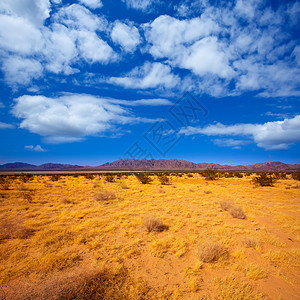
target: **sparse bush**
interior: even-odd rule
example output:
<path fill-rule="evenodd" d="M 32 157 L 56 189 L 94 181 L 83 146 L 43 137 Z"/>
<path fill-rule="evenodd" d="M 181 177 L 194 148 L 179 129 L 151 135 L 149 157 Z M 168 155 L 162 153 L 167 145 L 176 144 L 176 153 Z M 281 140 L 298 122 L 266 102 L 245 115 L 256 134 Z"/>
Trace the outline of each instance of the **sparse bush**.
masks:
<path fill-rule="evenodd" d="M 148 175 L 145 173 L 138 172 L 134 173 L 134 174 L 139 181 L 143 184 L 150 184 L 148 183 L 152 182 L 152 178 Z"/>
<path fill-rule="evenodd" d="M 161 220 L 161 219 L 155 217 L 150 215 L 144 216 L 143 223 L 145 227 L 148 232 L 161 232 L 165 230 L 168 230 L 169 226 L 165 225 Z"/>
<path fill-rule="evenodd" d="M 94 175 L 89 173 L 85 174 L 84 173 L 85 178 L 91 180 L 95 179 L 94 178 Z"/>
<path fill-rule="evenodd" d="M 232 207 L 228 209 L 230 210 L 228 210 L 232 217 L 235 218 L 242 219 L 246 219 L 246 216 L 241 207 L 232 206 Z"/>
<path fill-rule="evenodd" d="M 123 182 L 121 184 L 121 188 L 124 189 L 129 189 L 129 187 L 125 184 L 127 183 Z"/>
<path fill-rule="evenodd" d="M 167 185 L 171 184 L 170 179 L 165 173 L 160 173 L 158 174 L 157 175 L 157 176 L 159 180 L 162 185 Z"/>
<path fill-rule="evenodd" d="M 286 179 L 286 173 L 284 172 L 274 172 L 274 178 L 277 180 L 282 179 Z"/>
<path fill-rule="evenodd" d="M 114 192 L 112 192 L 105 190 L 104 192 L 100 192 L 94 196 L 94 199 L 99 202 L 108 202 L 109 204 L 109 201 L 114 200 L 117 198 Z"/>
<path fill-rule="evenodd" d="M 239 172 L 235 172 L 234 175 L 235 177 L 239 178 L 243 178 L 243 174 Z"/>
<path fill-rule="evenodd" d="M 226 201 L 221 201 L 223 202 L 220 202 L 221 209 L 224 211 L 229 211 L 230 207 L 231 209 L 232 207 L 231 203 L 230 203 Z"/>
<path fill-rule="evenodd" d="M 227 256 L 228 254 L 227 250 L 221 245 L 217 243 L 213 242 L 207 242 L 200 247 L 198 254 L 199 254 L 199 258 L 204 262 L 207 263 L 211 262 L 216 261 L 221 257 L 223 256 Z"/>
<path fill-rule="evenodd" d="M 64 196 L 66 197 L 63 197 L 60 199 L 60 203 L 65 204 L 73 204 L 73 200 L 72 202 L 68 197 Z"/>
<path fill-rule="evenodd" d="M 217 177 L 217 170 L 212 168 L 208 168 L 204 170 L 203 173 L 204 176 L 206 180 L 215 180 Z"/>
<path fill-rule="evenodd" d="M 0 240 L 7 239 L 13 239 L 17 238 L 22 239 L 28 238 L 33 232 L 33 230 L 28 228 L 24 226 L 22 221 L 18 220 L 2 220 L 0 224 Z"/>
<path fill-rule="evenodd" d="M 52 174 L 54 175 L 51 175 L 50 180 L 53 181 L 58 181 L 61 177 L 61 175 L 56 174 Z"/>
<path fill-rule="evenodd" d="M 300 172 L 298 171 L 294 171 L 296 172 L 292 172 L 292 174 L 291 174 L 293 179 L 296 180 L 298 180 L 299 182 L 300 178 Z"/>
<path fill-rule="evenodd" d="M 261 186 L 273 186 L 273 184 L 275 181 L 273 177 L 271 176 L 269 176 L 265 173 L 263 173 L 258 176 L 253 178 L 252 181 L 253 183 L 258 184 Z"/>
<path fill-rule="evenodd" d="M 244 237 L 243 243 L 246 247 L 253 248 L 254 248 L 260 244 L 255 239 L 246 237 L 245 239 Z"/>
<path fill-rule="evenodd" d="M 105 176 L 105 181 L 107 182 L 111 182 L 111 183 L 115 181 L 114 175 L 108 174 L 106 175 Z"/>
<path fill-rule="evenodd" d="M 206 194 L 210 194 L 213 193 L 209 190 L 204 190 L 204 193 Z"/>
<path fill-rule="evenodd" d="M 28 201 L 28 203 L 32 203 L 33 199 L 32 198 L 32 193 L 28 192 L 22 192 L 21 195 L 22 196 L 24 200 Z"/>

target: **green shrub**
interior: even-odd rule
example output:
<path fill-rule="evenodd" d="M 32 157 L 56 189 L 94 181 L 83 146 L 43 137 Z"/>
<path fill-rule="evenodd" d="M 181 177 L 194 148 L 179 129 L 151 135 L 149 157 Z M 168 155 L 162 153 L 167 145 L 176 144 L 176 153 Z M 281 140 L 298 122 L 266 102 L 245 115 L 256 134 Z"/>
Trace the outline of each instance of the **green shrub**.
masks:
<path fill-rule="evenodd" d="M 269 176 L 265 173 L 261 173 L 260 175 L 253 178 L 252 181 L 253 183 L 258 184 L 261 186 L 273 186 L 273 184 L 275 181 L 275 179 L 271 176 Z"/>
<path fill-rule="evenodd" d="M 171 183 L 170 180 L 170 178 L 166 175 L 168 174 L 162 173 L 158 173 L 157 176 L 159 180 L 162 185 L 169 185 Z"/>
<path fill-rule="evenodd" d="M 208 168 L 204 170 L 203 173 L 204 176 L 206 180 L 215 180 L 217 177 L 217 170 L 213 168 Z"/>
<path fill-rule="evenodd" d="M 296 172 L 292 172 L 292 174 L 291 174 L 293 179 L 296 180 L 298 180 L 299 182 L 300 178 L 300 172 L 298 171 L 294 171 Z"/>

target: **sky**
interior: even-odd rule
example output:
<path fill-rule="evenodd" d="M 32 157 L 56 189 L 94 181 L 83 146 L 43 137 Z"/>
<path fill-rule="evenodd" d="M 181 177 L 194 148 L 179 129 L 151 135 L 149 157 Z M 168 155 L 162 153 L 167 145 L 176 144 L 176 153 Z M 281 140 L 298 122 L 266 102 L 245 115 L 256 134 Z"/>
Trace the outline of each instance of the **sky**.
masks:
<path fill-rule="evenodd" d="M 180 1 L 145 0 L 79 0 L 75 1 L 55 0 L 0 0 L 0 124 L 0 163 L 21 162 L 40 164 L 51 162 L 94 166 L 124 158 L 143 159 L 167 159 L 174 158 L 192 161 L 235 165 L 274 161 L 294 164 L 299 163 L 300 143 L 300 1 L 239 0 L 233 1 L 186 0 Z"/>

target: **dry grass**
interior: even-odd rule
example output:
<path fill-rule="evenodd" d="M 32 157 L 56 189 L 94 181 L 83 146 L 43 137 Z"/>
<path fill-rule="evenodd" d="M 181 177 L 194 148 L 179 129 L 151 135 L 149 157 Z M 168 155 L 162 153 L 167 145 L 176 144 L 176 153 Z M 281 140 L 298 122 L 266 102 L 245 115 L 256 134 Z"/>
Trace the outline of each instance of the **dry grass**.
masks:
<path fill-rule="evenodd" d="M 233 207 L 229 208 L 229 212 L 233 218 L 242 219 L 246 219 L 246 216 L 242 208 L 241 207 L 231 206 Z"/>
<path fill-rule="evenodd" d="M 210 263 L 216 261 L 222 257 L 228 256 L 228 252 L 227 251 L 221 244 L 213 242 L 208 242 L 200 246 L 198 253 L 200 260 L 206 263 Z"/>
<path fill-rule="evenodd" d="M 65 196 L 60 199 L 60 203 L 65 204 L 73 204 L 73 201 L 69 199 L 70 198 Z"/>
<path fill-rule="evenodd" d="M 97 193 L 94 197 L 95 200 L 101 203 L 110 203 L 110 201 L 117 199 L 117 197 L 115 193 L 110 191 L 105 190 L 105 191 Z"/>
<path fill-rule="evenodd" d="M 296 182 L 290 178 L 277 181 L 272 188 L 254 188 L 250 183 L 251 177 L 235 178 L 221 178 L 206 184 L 205 178 L 196 174 L 192 177 L 168 174 L 173 185 L 161 185 L 154 172 L 151 184 L 141 184 L 133 174 L 124 176 L 114 175 L 114 182 L 106 182 L 104 174 L 95 175 L 93 179 L 84 175 L 70 176 L 61 175 L 54 183 L 51 176 L 34 176 L 25 182 L 15 177 L 9 177 L 10 190 L 1 190 L 0 205 L 1 234 L 0 249 L 0 291 L 5 290 L 6 299 L 152 299 L 241 299 L 261 299 L 260 290 L 270 299 L 280 298 L 294 300 L 300 292 L 297 280 L 300 276 L 299 269 L 300 229 L 299 188 L 284 189 L 289 184 L 291 188 Z M 229 214 L 229 209 L 237 204 L 246 209 L 247 220 L 233 219 Z M 32 195 L 32 200 L 24 200 L 23 193 Z M 18 185 L 21 181 L 26 190 L 18 191 Z M 205 195 L 203 190 L 211 190 L 211 195 Z M 130 189 L 121 187 L 124 182 Z M 204 243 L 212 240 L 218 243 Z M 34 234 L 30 234 L 30 229 L 34 229 Z M 149 218 L 142 219 L 147 213 Z"/>
<path fill-rule="evenodd" d="M 221 209 L 224 211 L 230 211 L 228 210 L 232 208 L 232 204 L 230 202 L 226 201 L 221 201 L 220 204 Z"/>
<path fill-rule="evenodd" d="M 30 236 L 33 232 L 33 230 L 26 227 L 21 220 L 2 220 L 0 224 L 0 240 L 9 239 L 24 239 L 30 237 Z"/>
<path fill-rule="evenodd" d="M 162 220 L 151 215 L 145 215 L 143 219 L 143 224 L 147 231 L 150 232 L 161 232 L 170 228 L 162 222 Z"/>
<path fill-rule="evenodd" d="M 246 238 L 243 239 L 243 243 L 246 247 L 253 248 L 257 248 L 255 247 L 260 246 L 261 243 L 259 242 L 255 239 L 246 237 Z"/>

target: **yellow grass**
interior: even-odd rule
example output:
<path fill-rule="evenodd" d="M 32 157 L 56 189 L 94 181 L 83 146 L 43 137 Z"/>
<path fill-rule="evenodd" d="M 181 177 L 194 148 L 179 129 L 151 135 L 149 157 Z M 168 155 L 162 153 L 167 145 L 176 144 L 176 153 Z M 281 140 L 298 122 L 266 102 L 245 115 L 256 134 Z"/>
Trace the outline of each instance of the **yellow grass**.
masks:
<path fill-rule="evenodd" d="M 200 174 L 178 177 L 174 174 L 170 177 L 172 184 L 162 185 L 158 177 L 153 175 L 151 184 L 143 184 L 133 175 L 107 182 L 105 176 L 96 175 L 91 179 L 81 176 L 61 176 L 57 181 L 49 175 L 35 175 L 32 180 L 25 182 L 15 178 L 9 185 L 9 189 L 0 189 L 0 291 L 6 294 L 6 299 L 19 299 L 30 298 L 32 294 L 41 299 L 56 299 L 78 295 L 76 299 L 88 299 L 93 293 L 104 299 L 269 299 L 297 299 L 300 294 L 299 280 L 300 276 L 299 258 L 300 254 L 300 224 L 299 189 L 293 187 L 298 183 L 291 179 L 277 181 L 273 187 L 255 187 L 250 181 L 252 177 L 234 178 L 223 178 L 207 182 Z M 228 206 L 242 207 L 246 219 L 233 218 L 229 212 Z M 163 226 L 163 230 L 151 230 L 153 225 Z"/>

